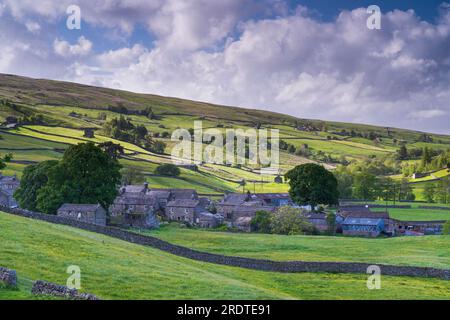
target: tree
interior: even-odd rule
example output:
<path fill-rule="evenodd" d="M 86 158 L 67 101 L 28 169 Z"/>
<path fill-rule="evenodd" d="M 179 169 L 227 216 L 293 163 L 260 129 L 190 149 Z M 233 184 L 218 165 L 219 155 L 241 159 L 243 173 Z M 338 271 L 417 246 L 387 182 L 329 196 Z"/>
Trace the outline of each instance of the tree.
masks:
<path fill-rule="evenodd" d="M 375 192 L 376 176 L 370 173 L 363 171 L 364 172 L 359 172 L 355 174 L 354 179 L 354 189 L 353 194 L 355 198 L 367 200 L 373 200 L 374 198 Z"/>
<path fill-rule="evenodd" d="M 272 214 L 267 211 L 261 210 L 256 212 L 255 217 L 252 218 L 251 223 L 251 230 L 255 232 L 264 233 L 270 233 L 271 231 L 271 218 Z"/>
<path fill-rule="evenodd" d="M 13 157 L 11 153 L 5 155 L 1 158 L 0 159 L 0 170 L 2 170 L 6 167 L 7 163 L 11 161 Z"/>
<path fill-rule="evenodd" d="M 412 187 L 409 183 L 408 179 L 404 178 L 403 178 L 400 184 L 399 189 L 399 200 L 415 201 L 415 195 Z"/>
<path fill-rule="evenodd" d="M 170 163 L 166 164 L 162 164 L 158 166 L 155 170 L 155 174 L 159 175 L 176 177 L 180 175 L 181 173 L 180 169 L 175 165 L 173 164 L 168 164 Z"/>
<path fill-rule="evenodd" d="M 124 147 L 119 144 L 114 143 L 110 141 L 108 141 L 98 145 L 102 150 L 108 154 L 111 158 L 116 159 L 120 157 L 120 156 L 124 154 Z"/>
<path fill-rule="evenodd" d="M 336 215 L 333 213 L 330 212 L 326 214 L 326 220 L 328 228 L 328 233 L 333 234 L 335 233 L 336 227 Z"/>
<path fill-rule="evenodd" d="M 424 187 L 423 194 L 427 202 L 432 203 L 434 202 L 435 194 L 435 185 L 431 183 L 426 183 Z"/>
<path fill-rule="evenodd" d="M 342 166 L 335 172 L 335 176 L 338 182 L 338 188 L 339 196 L 344 199 L 348 199 L 352 198 L 353 194 L 352 188 L 353 184 L 353 176 L 345 169 L 346 168 Z"/>
<path fill-rule="evenodd" d="M 292 235 L 305 234 L 311 234 L 315 233 L 315 229 L 313 225 L 309 222 L 308 222 L 301 209 L 296 208 L 288 206 L 283 206 L 278 209 L 273 215 L 271 221 L 271 232 L 278 234 Z"/>
<path fill-rule="evenodd" d="M 427 147 L 426 146 L 423 150 L 421 162 L 421 168 L 422 166 L 423 170 L 426 170 L 427 166 L 432 160 L 432 155 L 430 149 Z"/>
<path fill-rule="evenodd" d="M 405 144 L 402 144 L 398 151 L 397 156 L 398 159 L 401 160 L 407 160 L 408 158 L 408 152 L 407 148 Z"/>
<path fill-rule="evenodd" d="M 37 194 L 40 189 L 45 186 L 48 180 L 48 173 L 50 169 L 58 165 L 58 161 L 54 160 L 47 160 L 49 161 L 44 161 L 37 164 L 30 165 L 25 168 L 21 179 L 19 188 L 15 191 L 14 196 L 21 208 L 27 209 L 33 211 L 37 211 Z"/>
<path fill-rule="evenodd" d="M 313 211 L 317 204 L 333 205 L 338 204 L 339 193 L 338 190 L 338 182 L 333 174 L 322 166 L 315 164 L 309 163 L 297 166 L 285 174 L 285 178 L 289 180 L 290 189 L 289 193 L 294 202 L 300 205 L 310 205 Z"/>
<path fill-rule="evenodd" d="M 443 227 L 443 234 L 446 235 L 450 235 L 450 220 L 446 222 Z"/>
<path fill-rule="evenodd" d="M 98 203 L 107 209 L 112 203 L 117 195 L 117 188 L 120 184 L 121 180 L 121 176 L 120 172 L 121 166 L 115 158 L 113 158 L 99 147 L 90 142 L 71 146 L 65 151 L 63 158 L 59 163 L 48 170 L 48 181 L 37 193 L 37 209 L 45 213 L 54 214 L 61 204 L 66 203 L 82 203 L 93 204 Z"/>

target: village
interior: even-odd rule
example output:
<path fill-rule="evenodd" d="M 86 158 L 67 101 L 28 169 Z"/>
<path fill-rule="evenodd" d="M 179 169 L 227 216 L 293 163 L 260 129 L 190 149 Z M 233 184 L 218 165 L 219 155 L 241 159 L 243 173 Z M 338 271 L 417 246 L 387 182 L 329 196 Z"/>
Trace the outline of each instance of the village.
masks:
<path fill-rule="evenodd" d="M 79 204 L 65 203 L 57 211 L 57 215 L 68 218 L 98 225 L 113 225 L 125 228 L 151 229 L 158 228 L 161 222 L 178 222 L 190 227 L 207 228 L 217 228 L 224 225 L 230 230 L 245 232 L 252 232 L 252 221 L 259 212 L 275 213 L 278 209 L 287 206 L 295 208 L 301 211 L 307 221 L 313 225 L 318 234 L 322 233 L 369 237 L 407 235 L 411 236 L 441 234 L 445 221 L 401 221 L 390 217 L 388 211 L 379 212 L 371 211 L 371 205 L 357 203 L 341 200 L 339 206 L 326 210 L 335 215 L 335 223 L 330 228 L 326 211 L 318 212 L 309 206 L 299 206 L 294 203 L 288 193 L 226 193 L 219 201 L 200 196 L 195 189 L 171 189 L 151 188 L 148 183 L 138 185 L 124 185 L 119 188 L 118 195 L 111 206 L 107 210 L 99 204 Z M 17 208 L 18 204 L 13 196 L 14 192 L 20 185 L 19 179 L 15 176 L 5 176 L 0 173 L 0 206 L 11 208 Z"/>

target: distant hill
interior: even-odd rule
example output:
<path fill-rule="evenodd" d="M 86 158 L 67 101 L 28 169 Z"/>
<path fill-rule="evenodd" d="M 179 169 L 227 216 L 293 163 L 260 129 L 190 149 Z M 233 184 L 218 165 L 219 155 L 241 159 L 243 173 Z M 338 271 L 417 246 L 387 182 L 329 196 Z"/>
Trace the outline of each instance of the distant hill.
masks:
<path fill-rule="evenodd" d="M 221 193 L 225 191 L 242 191 L 271 192 L 287 190 L 287 185 L 274 183 L 274 175 L 260 175 L 258 166 L 231 167 L 220 165 L 201 165 L 198 172 L 182 168 L 182 174 L 179 178 L 157 177 L 152 174 L 158 164 L 170 161 L 169 154 L 174 143 L 170 139 L 171 133 L 178 128 L 193 128 L 195 120 L 202 120 L 204 128 L 217 128 L 221 130 L 228 128 L 278 128 L 285 147 L 280 154 L 280 175 L 296 165 L 307 162 L 321 163 L 330 168 L 352 160 L 393 157 L 403 142 L 407 147 L 420 149 L 427 145 L 430 149 L 445 150 L 450 148 L 450 136 L 427 133 L 417 131 L 360 124 L 303 119 L 273 112 L 220 105 L 148 94 L 142 94 L 59 81 L 36 79 L 12 75 L 0 74 L 0 123 L 4 123 L 8 117 L 23 118 L 39 117 L 39 121 L 13 128 L 0 127 L 0 153 L 12 152 L 15 160 L 3 172 L 21 174 L 26 164 L 51 159 L 59 159 L 67 145 L 88 141 L 99 143 L 110 140 L 123 145 L 127 154 L 120 160 L 124 166 L 136 168 L 145 174 L 152 185 L 159 187 L 192 187 L 203 193 Z M 164 155 L 156 154 L 131 143 L 117 140 L 104 135 L 101 130 L 106 122 L 121 115 L 129 118 L 133 124 L 143 126 L 159 140 L 167 144 Z M 84 136 L 84 128 L 95 128 L 95 138 L 89 138 Z M 150 107 L 155 116 L 151 118 L 139 113 Z M 248 182 L 242 189 L 240 182 L 243 178 Z"/>

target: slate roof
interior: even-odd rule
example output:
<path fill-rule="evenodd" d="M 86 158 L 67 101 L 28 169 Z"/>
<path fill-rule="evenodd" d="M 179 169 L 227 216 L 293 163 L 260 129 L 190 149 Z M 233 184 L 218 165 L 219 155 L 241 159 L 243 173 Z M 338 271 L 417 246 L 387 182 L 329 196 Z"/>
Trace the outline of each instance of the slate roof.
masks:
<path fill-rule="evenodd" d="M 146 188 L 144 185 L 125 185 L 127 186 L 123 186 L 121 190 L 123 191 L 121 192 L 132 193 L 141 193 L 145 192 Z"/>
<path fill-rule="evenodd" d="M 388 212 L 383 212 L 359 211 L 351 211 L 347 212 L 339 212 L 339 216 L 340 215 L 347 218 L 347 217 L 358 218 L 387 219 L 390 217 Z"/>
<path fill-rule="evenodd" d="M 239 205 L 249 199 L 249 195 L 248 194 L 236 193 L 228 193 L 230 194 L 226 194 L 222 200 L 221 199 L 220 204 L 231 205 Z"/>
<path fill-rule="evenodd" d="M 326 213 L 312 213 L 305 216 L 309 219 L 326 219 Z"/>
<path fill-rule="evenodd" d="M 167 207 L 183 207 L 194 208 L 201 203 L 197 200 L 187 199 L 175 199 L 177 200 L 173 200 L 168 203 L 167 202 Z"/>
<path fill-rule="evenodd" d="M 375 226 L 381 223 L 384 220 L 380 219 L 360 218 L 347 217 L 342 224 L 345 225 L 358 225 L 371 226 Z"/>
<path fill-rule="evenodd" d="M 100 206 L 101 208 L 100 204 L 75 204 L 65 203 L 57 210 L 60 211 L 72 211 L 87 212 L 96 211 Z"/>

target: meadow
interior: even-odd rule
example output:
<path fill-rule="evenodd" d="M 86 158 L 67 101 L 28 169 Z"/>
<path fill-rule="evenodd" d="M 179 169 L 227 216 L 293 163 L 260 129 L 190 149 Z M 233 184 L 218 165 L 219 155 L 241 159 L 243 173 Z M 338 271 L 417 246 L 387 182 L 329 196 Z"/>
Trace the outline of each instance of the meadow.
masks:
<path fill-rule="evenodd" d="M 450 282 L 441 280 L 405 277 L 382 277 L 382 288 L 378 290 L 368 290 L 366 286 L 367 275 L 359 275 L 315 273 L 305 273 L 289 274 L 257 271 L 198 262 L 174 256 L 157 250 L 77 229 L 0 213 L 0 243 L 0 265 L 16 270 L 19 277 L 19 290 L 13 290 L 0 287 L 0 299 L 42 299 L 47 297 L 33 297 L 29 292 L 33 280 L 41 279 L 65 285 L 68 275 L 65 271 L 69 265 L 78 265 L 81 269 L 81 291 L 95 294 L 104 299 L 450 299 Z"/>
<path fill-rule="evenodd" d="M 222 232 L 193 228 L 180 228 L 179 223 L 173 222 L 156 230 L 144 231 L 135 231 L 148 234 L 176 244 L 203 251 L 228 255 L 285 261 L 290 260 L 319 261 L 345 261 L 403 265 L 423 266 L 450 269 L 450 236 L 399 237 L 389 238 L 361 238 L 338 236 L 305 236 L 301 235 L 291 236 L 266 234 Z"/>

